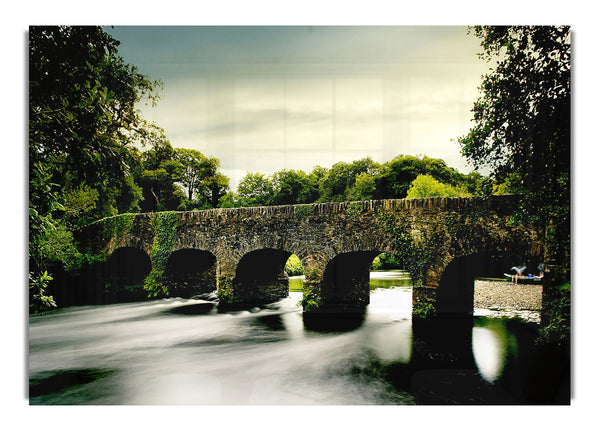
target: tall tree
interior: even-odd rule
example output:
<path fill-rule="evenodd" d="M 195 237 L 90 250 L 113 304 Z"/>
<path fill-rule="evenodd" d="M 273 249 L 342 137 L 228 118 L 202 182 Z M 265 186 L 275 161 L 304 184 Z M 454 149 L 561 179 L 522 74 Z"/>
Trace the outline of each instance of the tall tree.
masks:
<path fill-rule="evenodd" d="M 177 210 L 184 203 L 185 197 L 183 192 L 177 184 L 181 179 L 184 171 L 184 167 L 181 162 L 177 160 L 175 150 L 160 128 L 153 138 L 152 147 L 146 151 L 142 153 L 142 165 L 143 169 L 137 179 L 143 190 L 144 199 L 142 203 L 142 212 L 148 212 L 154 211 Z"/>
<path fill-rule="evenodd" d="M 459 139 L 463 154 L 475 167 L 488 166 L 496 178 L 501 180 L 513 173 L 517 173 L 522 188 L 529 192 L 524 198 L 524 214 L 546 229 L 546 264 L 558 266 L 555 274 L 561 274 L 563 279 L 568 278 L 570 247 L 570 120 L 571 105 L 570 74 L 571 41 L 570 28 L 566 26 L 514 26 L 504 27 L 473 27 L 474 35 L 480 38 L 483 51 L 480 56 L 487 61 L 495 60 L 496 66 L 484 78 L 480 87 L 481 95 L 473 107 L 475 125 L 466 136 Z"/>
<path fill-rule="evenodd" d="M 135 105 L 143 99 L 154 101 L 158 98 L 153 90 L 160 86 L 160 82 L 152 81 L 124 62 L 117 50 L 119 43 L 99 27 L 35 27 L 29 30 L 29 192 L 30 261 L 34 271 L 41 271 L 46 263 L 60 255 L 56 247 L 47 248 L 49 237 L 58 237 L 55 233 L 73 225 L 77 214 L 84 214 L 88 220 L 114 214 L 121 210 L 136 207 L 141 195 L 132 180 L 129 164 L 132 156 L 131 144 L 145 124 Z M 64 247 L 72 247 L 68 235 L 59 235 L 64 241 Z"/>

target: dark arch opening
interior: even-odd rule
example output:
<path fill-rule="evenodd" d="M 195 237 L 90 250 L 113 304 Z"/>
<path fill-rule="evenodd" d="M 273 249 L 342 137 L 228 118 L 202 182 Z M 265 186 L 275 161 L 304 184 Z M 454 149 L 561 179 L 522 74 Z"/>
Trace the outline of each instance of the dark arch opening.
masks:
<path fill-rule="evenodd" d="M 252 251 L 243 256 L 238 263 L 234 283 L 235 297 L 239 302 L 250 303 L 265 303 L 272 302 L 287 297 L 289 292 L 288 276 L 285 272 L 285 265 L 291 253 L 283 250 L 267 248 Z"/>
<path fill-rule="evenodd" d="M 217 289 L 217 261 L 215 256 L 210 252 L 205 250 L 191 249 L 180 249 L 170 254 L 164 274 L 165 280 L 170 296 L 175 296 L 187 298 L 197 295 L 211 293 Z"/>
<path fill-rule="evenodd" d="M 104 266 L 104 288 L 99 298 L 97 298 L 99 302 L 104 303 L 126 302 L 142 300 L 147 298 L 147 293 L 143 288 L 144 280 L 151 270 L 151 262 L 149 256 L 143 251 L 134 247 L 122 247 L 116 249 L 107 260 Z"/>
<path fill-rule="evenodd" d="M 518 266 L 524 263 L 533 270 L 537 270 L 539 257 L 529 255 L 504 252 L 492 252 L 488 251 L 459 257 L 446 266 L 440 278 L 437 296 L 436 310 L 438 314 L 472 314 L 474 309 L 475 279 L 485 277 L 501 279 L 504 273 L 509 273 L 512 266 Z"/>
<path fill-rule="evenodd" d="M 373 259 L 380 253 L 377 251 L 358 251 L 338 254 L 328 262 L 323 275 L 323 285 L 322 292 L 323 306 L 329 308 L 354 309 L 363 309 L 369 304 L 370 284 L 370 269 Z"/>

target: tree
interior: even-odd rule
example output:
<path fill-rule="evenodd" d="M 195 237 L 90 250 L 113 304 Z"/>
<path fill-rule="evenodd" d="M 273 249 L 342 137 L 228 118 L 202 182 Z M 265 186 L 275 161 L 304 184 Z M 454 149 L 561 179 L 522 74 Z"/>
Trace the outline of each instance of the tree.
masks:
<path fill-rule="evenodd" d="M 466 194 L 464 191 L 455 188 L 450 185 L 439 182 L 430 175 L 419 175 L 411 184 L 406 198 L 444 197 L 455 197 L 462 196 Z"/>
<path fill-rule="evenodd" d="M 45 193 L 37 193 L 48 185 L 59 202 L 63 192 L 86 184 L 98 190 L 100 203 L 113 200 L 120 194 L 120 187 L 128 173 L 127 159 L 133 132 L 144 124 L 135 105 L 144 98 L 157 100 L 153 90 L 160 83 L 151 81 L 117 55 L 118 42 L 98 27 L 31 27 L 29 37 L 29 116 L 30 184 L 34 189 L 29 202 L 43 213 L 47 213 L 51 205 Z M 116 208 L 99 206 L 98 217 L 116 213 Z"/>
<path fill-rule="evenodd" d="M 545 256 L 547 266 L 556 265 L 557 270 L 549 273 L 562 273 L 563 280 L 567 280 L 570 255 L 570 88 L 570 61 L 571 51 L 570 28 L 566 26 L 520 26 L 498 27 L 474 27 L 474 34 L 480 39 L 483 52 L 479 55 L 487 61 L 496 60 L 495 68 L 484 78 L 480 88 L 481 95 L 473 107 L 475 125 L 466 136 L 459 138 L 463 154 L 475 167 L 488 166 L 494 179 L 501 182 L 513 174 L 511 181 L 518 179 L 521 189 L 527 192 L 523 199 L 523 215 L 546 231 Z"/>
<path fill-rule="evenodd" d="M 248 172 L 242 179 L 239 184 L 235 195 L 235 199 L 237 202 L 237 206 L 259 206 L 270 205 L 273 197 L 273 190 L 271 181 L 265 175 L 258 173 L 252 173 Z"/>
<path fill-rule="evenodd" d="M 187 190 L 187 197 L 188 201 L 195 201 L 195 206 L 199 208 L 213 208 L 218 206 L 220 198 L 226 194 L 229 188 L 229 179 L 224 175 L 218 171 L 221 162 L 215 157 L 207 157 L 197 150 L 189 149 L 175 148 L 175 156 L 182 165 L 183 169 L 181 176 L 181 183 Z"/>
<path fill-rule="evenodd" d="M 348 193 L 348 200 L 369 200 L 373 198 L 376 189 L 375 178 L 374 176 L 366 172 L 363 172 L 356 176 L 354 185 Z"/>
<path fill-rule="evenodd" d="M 144 122 L 135 105 L 144 99 L 154 102 L 157 98 L 154 89 L 160 86 L 159 82 L 150 80 L 118 56 L 118 42 L 98 27 L 63 27 L 31 27 L 29 33 L 29 226 L 30 241 L 29 256 L 34 280 L 53 261 L 62 261 L 75 250 L 70 230 L 81 224 L 80 217 L 90 220 L 114 214 L 125 209 L 135 208 L 141 196 L 131 177 L 132 143 L 137 138 L 143 139 Z"/>
<path fill-rule="evenodd" d="M 197 201 L 201 207 L 215 208 L 218 207 L 220 199 L 229 192 L 229 178 L 219 171 L 220 161 L 215 157 L 209 157 L 206 164 L 203 167 L 201 179 L 198 185 L 198 196 Z"/>
<path fill-rule="evenodd" d="M 142 188 L 144 199 L 142 203 L 142 211 L 147 212 L 173 210 L 178 210 L 183 203 L 184 205 L 185 196 L 182 190 L 178 187 L 177 183 L 181 181 L 182 175 L 184 171 L 184 167 L 175 156 L 176 153 L 168 139 L 164 135 L 163 131 L 159 129 L 153 139 L 152 148 L 142 153 L 142 165 L 143 169 L 137 181 Z"/>
<path fill-rule="evenodd" d="M 348 194 L 354 185 L 358 175 L 365 173 L 370 175 L 374 175 L 379 171 L 380 165 L 368 157 L 350 163 L 342 162 L 335 163 L 332 167 L 323 177 L 320 182 L 320 202 L 335 201 L 341 201 L 348 200 Z"/>
<path fill-rule="evenodd" d="M 273 173 L 272 180 L 272 184 L 274 193 L 272 201 L 272 205 L 284 205 L 311 202 L 312 193 L 309 176 L 305 172 L 298 170 L 284 170 Z"/>
<path fill-rule="evenodd" d="M 374 198 L 379 199 L 397 199 L 406 198 L 411 184 L 419 175 L 428 174 L 438 181 L 455 186 L 461 184 L 465 181 L 465 177 L 456 170 L 447 166 L 443 160 L 439 159 L 435 159 L 425 156 L 420 157 L 400 155 L 381 166 L 380 173 L 375 176 L 375 187 Z"/>

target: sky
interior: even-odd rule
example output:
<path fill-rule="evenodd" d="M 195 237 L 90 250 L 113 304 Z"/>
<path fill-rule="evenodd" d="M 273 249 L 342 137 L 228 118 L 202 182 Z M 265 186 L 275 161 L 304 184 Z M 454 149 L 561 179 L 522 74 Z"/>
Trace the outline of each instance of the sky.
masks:
<path fill-rule="evenodd" d="M 190 148 L 220 159 L 222 172 L 229 177 L 232 191 L 247 172 L 258 172 L 268 175 L 282 169 L 299 169 L 308 173 L 317 165 L 329 168 L 338 161 L 351 162 L 368 156 L 382 164 L 398 155 L 423 155 L 443 159 L 448 165 L 466 173 L 472 170 L 460 153 L 460 146 L 455 140 L 467 133 L 471 124 L 473 102 L 478 98 L 478 87 L 490 65 L 477 57 L 480 41 L 461 26 L 151 26 L 115 26 L 104 29 L 120 42 L 119 52 L 126 62 L 137 66 L 142 74 L 162 81 L 161 99 L 156 107 L 140 105 L 142 115 L 164 129 L 174 148 Z"/>

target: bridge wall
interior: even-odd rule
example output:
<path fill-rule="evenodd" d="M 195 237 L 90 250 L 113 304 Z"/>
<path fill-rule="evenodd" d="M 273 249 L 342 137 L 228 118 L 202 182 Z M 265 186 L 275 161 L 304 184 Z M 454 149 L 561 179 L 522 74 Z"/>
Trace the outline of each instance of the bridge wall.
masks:
<path fill-rule="evenodd" d="M 368 302 L 368 269 L 373 257 L 384 251 L 400 252 L 415 282 L 413 293 L 414 311 L 433 307 L 440 311 L 462 311 L 468 303 L 469 288 L 458 289 L 456 293 L 438 295 L 445 284 L 464 283 L 445 270 L 466 257 L 506 253 L 542 256 L 541 234 L 511 222 L 519 201 L 517 196 L 495 196 L 490 198 L 438 198 L 349 202 L 246 208 L 214 209 L 205 211 L 124 215 L 102 220 L 89 226 L 82 237 L 92 252 L 107 256 L 120 247 L 135 247 L 148 253 L 158 278 L 170 253 L 184 249 L 205 250 L 216 257 L 216 283 L 222 302 L 251 303 L 270 301 L 287 295 L 287 282 L 283 267 L 288 256 L 295 253 L 300 259 L 307 275 L 304 297 L 305 309 L 315 309 L 364 307 Z M 240 263 L 246 259 L 252 264 L 246 266 L 256 272 L 256 283 L 250 282 L 247 268 L 240 274 Z"/>

